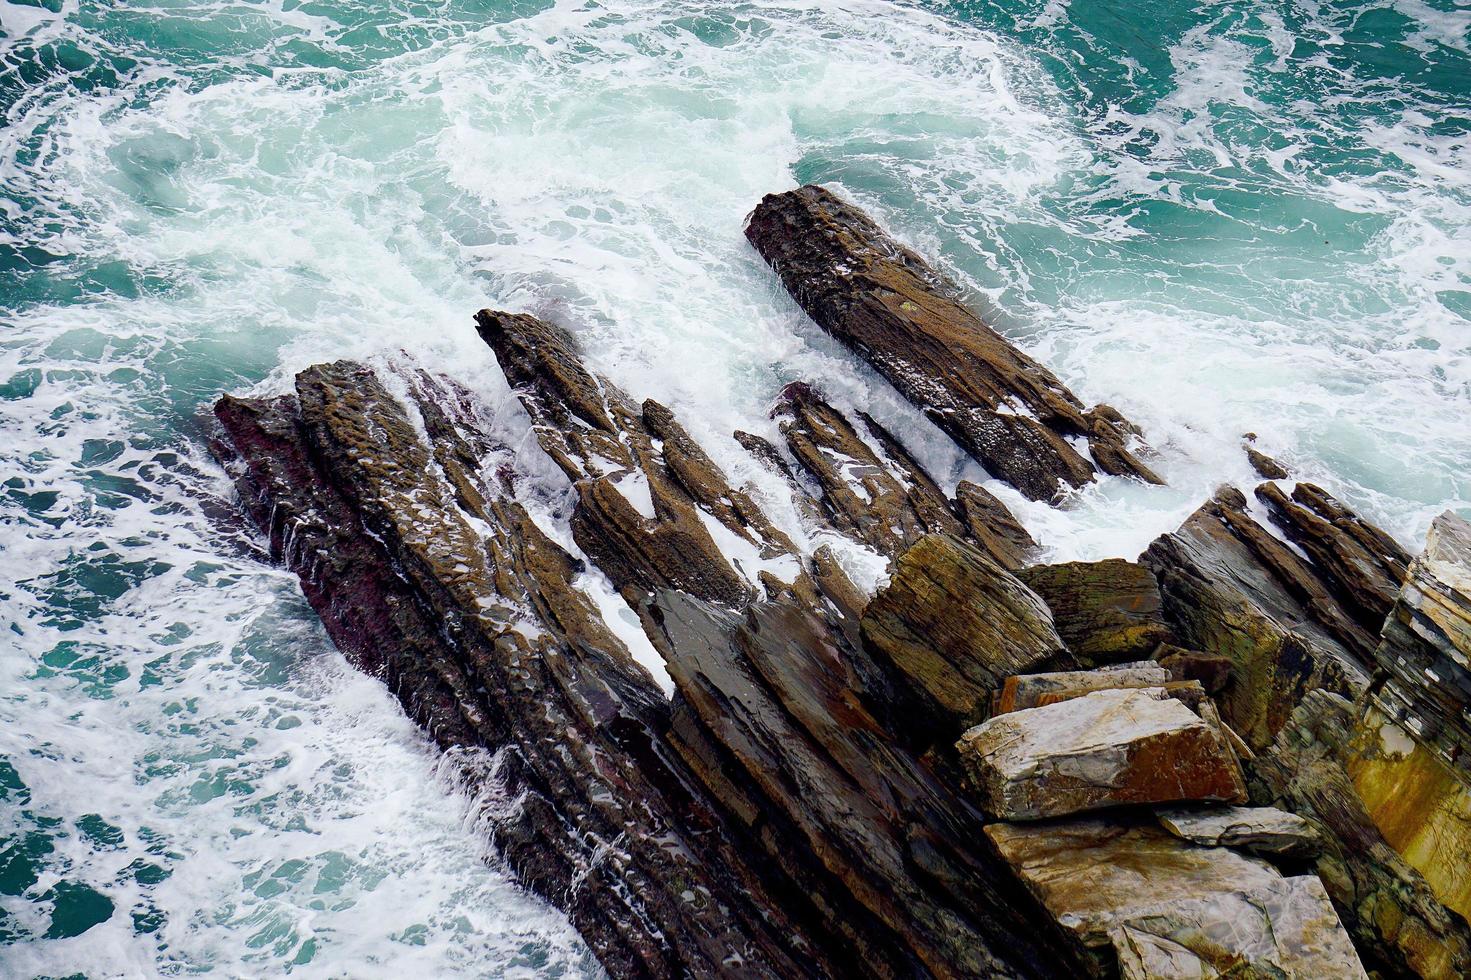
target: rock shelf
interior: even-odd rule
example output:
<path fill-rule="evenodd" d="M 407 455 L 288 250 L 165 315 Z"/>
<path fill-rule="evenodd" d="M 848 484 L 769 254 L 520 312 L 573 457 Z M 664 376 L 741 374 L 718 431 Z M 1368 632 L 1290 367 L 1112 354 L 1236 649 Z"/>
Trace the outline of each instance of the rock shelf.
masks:
<path fill-rule="evenodd" d="M 332 639 L 354 665 L 379 678 L 494 806 L 484 815 L 497 851 L 524 884 L 564 910 L 615 977 L 1461 977 L 1471 975 L 1467 744 L 1471 742 L 1471 526 L 1451 514 L 1437 520 L 1418 558 L 1316 485 L 1268 482 L 1254 490 L 1267 527 L 1229 486 L 1135 560 L 1051 564 L 997 495 L 971 482 L 948 492 L 878 420 L 833 403 L 810 381 L 790 385 L 773 407 L 769 437 L 738 431 L 733 440 L 778 477 L 804 527 L 781 526 L 753 487 L 736 485 L 668 406 L 626 393 L 590 368 L 572 329 L 528 314 L 486 310 L 474 317 L 545 454 L 571 485 L 567 527 L 551 527 L 514 478 L 482 395 L 403 359 L 314 365 L 278 397 L 219 399 L 214 445 L 269 556 L 294 572 Z M 1057 378 L 985 325 L 947 281 L 855 207 L 819 187 L 768 196 L 751 215 L 746 236 L 816 323 L 871 365 L 993 475 L 1034 500 L 1054 501 L 1103 474 L 1158 483 L 1139 430 L 1107 405 L 1086 409 Z M 668 692 L 607 620 L 589 581 L 594 568 L 612 582 L 667 671 Z M 887 562 L 887 577 L 871 596 L 844 571 L 844 549 Z"/>

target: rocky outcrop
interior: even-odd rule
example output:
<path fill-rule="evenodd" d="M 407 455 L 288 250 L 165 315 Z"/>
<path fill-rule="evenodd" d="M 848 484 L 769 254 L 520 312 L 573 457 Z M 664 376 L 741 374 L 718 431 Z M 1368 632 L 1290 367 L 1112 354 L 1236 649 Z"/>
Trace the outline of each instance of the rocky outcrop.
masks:
<path fill-rule="evenodd" d="M 733 800 L 735 811 L 758 843 L 749 859 L 770 862 L 795 893 L 810 893 L 820 904 L 826 928 L 851 946 L 865 976 L 1065 976 L 1077 972 L 1061 944 L 1044 932 L 1012 946 L 1019 931 L 1045 925 L 991 854 L 973 846 L 981 831 L 981 816 L 922 760 L 895 743 L 885 707 L 894 707 L 864 654 L 826 614 L 788 598 L 732 612 L 670 591 L 656 597 L 652 615 L 681 699 L 671 741 L 716 798 Z"/>
<path fill-rule="evenodd" d="M 951 498 L 890 431 L 861 411 L 839 410 L 809 384 L 788 385 L 762 435 L 738 431 L 736 441 L 783 480 L 738 488 L 665 404 L 636 400 L 588 368 L 573 333 L 538 317 L 485 310 L 476 317 L 544 451 L 568 483 L 526 488 L 475 392 L 409 364 L 324 363 L 302 372 L 288 396 L 220 399 L 215 445 L 271 555 L 293 569 L 333 639 L 356 665 L 382 678 L 485 799 L 494 844 L 525 884 L 564 908 L 613 976 L 992 977 L 1363 976 L 1348 935 L 1378 976 L 1471 976 L 1464 853 L 1471 845 L 1465 775 L 1471 528 L 1449 515 L 1436 523 L 1427 553 L 1412 563 L 1392 540 L 1315 486 L 1258 488 L 1259 507 L 1287 542 L 1253 519 L 1242 494 L 1225 489 L 1140 559 L 1037 565 L 1035 542 L 996 496 L 962 481 Z M 819 324 L 867 359 L 994 473 L 1038 500 L 1107 472 L 1154 479 L 1135 454 L 1140 433 L 1107 405 L 1087 411 L 1056 379 L 984 327 L 941 278 L 856 210 L 814 187 L 763 201 L 748 235 Z M 646 637 L 613 630 L 595 565 L 619 591 Z M 870 598 L 843 570 L 888 561 L 888 577 Z M 539 526 L 547 491 L 573 503 L 567 527 Z M 784 482 L 793 497 L 785 531 L 759 505 Z"/>
<path fill-rule="evenodd" d="M 1373 640 L 1317 565 L 1309 563 L 1247 514 L 1245 497 L 1233 488 L 1225 488 L 1187 519 L 1177 531 L 1155 540 L 1139 559 L 1158 580 L 1164 613 L 1179 643 L 1193 650 L 1228 659 L 1233 665 L 1232 678 L 1219 697 L 1222 716 L 1256 750 L 1269 745 L 1307 690 L 1324 689 L 1352 696 L 1366 687 Z"/>
<path fill-rule="evenodd" d="M 789 384 L 774 413 L 782 418 L 780 428 L 793 457 L 821 490 L 820 501 L 832 526 L 892 558 L 929 533 L 963 534 L 962 526 L 944 492 L 888 431 L 866 415 L 859 416 L 869 438 L 863 438 L 846 417 L 827 403 L 810 385 Z"/>
<path fill-rule="evenodd" d="M 888 236 L 865 213 L 821 187 L 807 186 L 764 198 L 749 218 L 745 234 L 800 305 L 823 329 L 870 362 L 888 381 L 993 474 L 1035 500 L 1051 500 L 1062 488 L 1082 486 L 1092 480 L 1097 469 L 1157 483 L 1162 482 L 1131 450 L 1138 431 L 1106 405 L 1089 412 L 1053 374 L 1006 342 L 958 300 L 958 290 L 914 253 Z M 1072 446 L 1070 437 L 1088 441 L 1091 460 Z"/>
<path fill-rule="evenodd" d="M 992 824 L 985 832 L 1054 916 L 1072 931 L 1076 941 L 1096 958 L 1096 972 L 1134 979 L 1228 976 L 1267 976 L 1299 979 L 1367 977 L 1317 877 L 1285 877 L 1268 863 L 1225 848 L 1195 846 L 1142 821 L 1089 819 L 1050 825 Z"/>
<path fill-rule="evenodd" d="M 624 392 L 586 369 L 576 339 L 563 328 L 529 315 L 483 310 L 475 317 L 480 334 L 495 352 L 507 378 L 531 418 L 538 443 L 573 482 L 578 498 L 571 522 L 575 542 L 603 570 L 631 603 L 662 587 L 737 605 L 754 600 L 767 587 L 794 583 L 804 571 L 791 540 L 773 525 L 744 492 L 730 487 L 727 478 L 688 435 L 667 408 L 651 400 L 637 406 Z"/>
<path fill-rule="evenodd" d="M 1387 618 L 1376 657 L 1382 673 L 1361 709 L 1346 759 L 1347 769 L 1370 817 L 1396 851 L 1424 876 L 1442 904 L 1471 918 L 1471 868 L 1464 858 L 1471 850 L 1471 772 L 1466 763 L 1471 745 L 1471 568 L 1471 524 L 1449 512 L 1432 522 L 1425 551 L 1410 564 L 1407 579 Z"/>
<path fill-rule="evenodd" d="M 1246 801 L 1245 787 L 1239 765 L 1218 728 L 1161 688 L 1097 690 L 1063 702 L 999 715 L 966 732 L 956 748 L 988 814 L 1002 820 L 1033 820 L 1128 804 L 1147 804 L 1187 800 Z"/>
<path fill-rule="evenodd" d="M 889 584 L 878 592 L 863 612 L 860 627 L 864 646 L 913 698 L 918 729 L 933 729 L 950 737 L 988 714 L 991 698 L 1009 675 L 1073 664 L 1056 632 L 1046 605 L 1018 580 L 977 549 L 946 535 L 929 535 L 919 541 L 897 560 Z"/>
<path fill-rule="evenodd" d="M 268 532 L 330 630 L 365 667 L 381 669 L 411 713 L 443 743 L 465 753 L 496 750 L 496 763 L 476 778 L 497 780 L 502 798 L 515 801 L 496 823 L 496 844 L 527 885 L 562 904 L 610 971 L 629 976 L 715 971 L 736 955 L 758 974 L 786 977 L 792 970 L 830 972 L 818 948 L 746 868 L 739 839 L 728 836 L 706 803 L 683 789 L 688 778 L 659 747 L 670 709 L 665 697 L 572 583 L 580 567 L 478 468 L 475 442 L 484 438 L 459 405 L 463 392 L 449 392 L 418 373 L 384 378 L 360 364 L 337 361 L 299 374 L 295 396 L 261 402 L 226 398 L 218 407 L 225 450 L 248 508 Z M 670 891 L 667 882 L 680 882 L 686 898 Z"/>
<path fill-rule="evenodd" d="M 1267 504 L 1272 519 L 1294 543 L 1304 550 L 1344 612 L 1371 635 L 1378 632 L 1404 580 L 1410 557 L 1388 534 L 1359 518 L 1321 488 L 1303 482 L 1296 485 L 1290 497 L 1275 484 L 1266 483 L 1256 489 L 1256 496 Z"/>
<path fill-rule="evenodd" d="M 1376 705 L 1390 720 L 1409 729 L 1415 738 L 1435 750 L 1447 764 L 1465 773 L 1471 754 L 1471 524 L 1449 511 L 1432 522 L 1425 551 L 1410 564 L 1403 585 L 1384 622 L 1381 641 L 1375 652 L 1375 663 L 1388 677 L 1374 692 Z"/>
<path fill-rule="evenodd" d="M 1018 571 L 1018 577 L 1048 604 L 1056 628 L 1070 651 L 1086 664 L 1095 665 L 1125 662 L 1150 655 L 1160 644 L 1171 642 L 1174 637 L 1163 617 L 1159 588 L 1152 573 L 1141 565 L 1120 559 L 1033 566 Z"/>
<path fill-rule="evenodd" d="M 1036 542 L 999 499 L 983 488 L 968 481 L 959 481 L 956 490 L 956 506 L 968 538 L 989 555 L 1001 566 L 1013 571 L 1024 567 L 1037 549 Z"/>
<path fill-rule="evenodd" d="M 1367 809 L 1348 771 L 1356 738 L 1357 715 L 1348 701 L 1324 691 L 1309 691 L 1271 748 L 1248 765 L 1254 803 L 1277 806 L 1315 820 L 1323 839 L 1315 868 L 1365 962 L 1385 976 L 1414 976 L 1443 980 L 1471 976 L 1471 930 L 1464 919 L 1444 906 L 1424 877 L 1391 846 Z"/>
<path fill-rule="evenodd" d="M 722 550 L 682 554 L 657 519 L 617 522 L 618 535 L 591 532 L 629 493 L 625 482 L 642 476 L 668 525 L 747 528 L 749 545 L 778 540 L 758 510 L 734 490 L 663 406 L 646 403 L 635 413 L 621 393 L 582 371 L 571 340 L 526 319 L 496 336 L 532 361 L 516 369 L 521 394 L 545 444 L 574 482 L 585 523 L 576 537 L 620 573 L 621 587 L 664 582 L 640 609 L 676 687 L 671 701 L 607 626 L 578 582 L 584 564 L 555 544 L 520 505 L 494 463 L 510 454 L 487 436 L 473 394 L 411 368 L 384 370 L 344 361 L 303 371 L 295 395 L 272 400 L 222 399 L 217 449 L 235 477 L 243 501 L 346 653 L 388 681 L 413 715 L 466 763 L 466 776 L 508 803 L 492 817 L 496 845 L 526 884 L 564 908 L 611 973 L 620 976 L 751 975 L 760 976 L 1056 976 L 1077 972 L 1064 945 L 1036 931 L 1040 912 L 989 851 L 976 851 L 980 813 L 908 747 L 896 717 L 912 702 L 860 645 L 857 614 L 864 600 L 822 555 L 803 556 L 790 584 L 771 574 L 758 579 L 767 595 L 710 588 L 721 577 L 690 571 L 726 558 Z"/>

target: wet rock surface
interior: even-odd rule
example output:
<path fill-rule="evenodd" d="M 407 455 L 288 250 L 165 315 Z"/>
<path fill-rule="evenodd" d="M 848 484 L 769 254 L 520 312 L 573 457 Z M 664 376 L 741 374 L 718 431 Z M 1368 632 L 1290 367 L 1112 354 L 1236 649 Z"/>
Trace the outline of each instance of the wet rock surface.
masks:
<path fill-rule="evenodd" d="M 771 488 L 737 487 L 667 405 L 637 400 L 590 369 L 573 331 L 536 316 L 484 310 L 476 318 L 544 455 L 567 482 L 526 489 L 478 393 L 402 360 L 315 365 L 278 398 L 221 398 L 214 445 L 271 557 L 293 570 L 333 640 L 354 664 L 382 679 L 485 799 L 494 844 L 524 883 L 565 910 L 613 976 L 920 977 L 1359 977 L 1450 977 L 1471 976 L 1465 763 L 1471 527 L 1448 514 L 1418 559 L 1315 485 L 1258 487 L 1255 520 L 1244 495 L 1227 487 L 1138 559 L 1052 564 L 1000 498 L 970 482 L 948 491 L 880 422 L 800 381 L 787 387 L 762 431 L 732 435 L 792 498 L 768 512 Z M 768 197 L 752 216 L 747 235 L 814 320 L 872 364 L 993 474 L 1037 500 L 1111 472 L 1151 481 L 1137 429 L 1107 405 L 1087 410 L 1046 370 L 1005 343 L 958 301 L 953 287 L 854 208 L 816 187 Z"/>
<path fill-rule="evenodd" d="M 866 360 L 988 470 L 1034 500 L 1051 500 L 1062 487 L 1079 487 L 1093 480 L 1096 466 L 1068 442 L 1069 437 L 1085 438 L 1099 469 L 1156 483 L 1162 482 L 1129 448 L 1137 432 L 1116 412 L 1104 405 L 1090 412 L 1052 373 L 1013 347 L 958 300 L 958 290 L 917 255 L 891 238 L 865 213 L 821 187 L 807 186 L 764 198 L 748 219 L 746 236 L 813 321 Z"/>
<path fill-rule="evenodd" d="M 947 732 L 958 732 L 988 714 L 991 697 L 1008 676 L 1074 663 L 1055 630 L 1049 610 L 1039 597 L 979 550 L 951 537 L 931 534 L 900 556 L 888 583 L 865 607 L 860 626 L 864 646 L 896 678 L 918 708 L 919 727 L 937 726 Z"/>
<path fill-rule="evenodd" d="M 1232 682 L 1221 692 L 1220 707 L 1223 717 L 1256 750 L 1268 745 L 1308 690 L 1325 689 L 1352 697 L 1367 686 L 1374 641 L 1321 572 L 1248 515 L 1243 494 L 1225 487 L 1176 530 L 1155 540 L 1139 559 L 1158 579 L 1165 616 L 1182 646 L 1232 662 Z"/>

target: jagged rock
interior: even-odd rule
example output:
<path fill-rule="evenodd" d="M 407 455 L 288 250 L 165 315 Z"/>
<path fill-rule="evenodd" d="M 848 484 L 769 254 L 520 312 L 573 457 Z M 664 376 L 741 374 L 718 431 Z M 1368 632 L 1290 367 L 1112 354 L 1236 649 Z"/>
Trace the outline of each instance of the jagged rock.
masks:
<path fill-rule="evenodd" d="M 1385 683 L 1375 691 L 1376 706 L 1393 721 L 1409 729 L 1416 739 L 1434 748 L 1448 764 L 1465 773 L 1467 758 L 1471 758 L 1471 524 L 1449 511 L 1434 520 L 1429 531 L 1426 549 L 1410 566 L 1401 591 L 1385 621 L 1374 661 L 1388 675 Z"/>
<path fill-rule="evenodd" d="M 1262 478 L 1268 480 L 1284 480 L 1289 478 L 1290 472 L 1275 459 L 1247 445 L 1245 449 L 1249 461 L 1255 472 Z"/>
<path fill-rule="evenodd" d="M 1364 629 L 1372 633 L 1378 631 L 1395 600 L 1411 558 L 1390 536 L 1359 518 L 1319 487 L 1301 482 L 1295 486 L 1290 499 L 1277 485 L 1267 482 L 1256 489 L 1256 496 L 1267 504 L 1272 519 L 1292 541 L 1304 549 L 1338 597 L 1342 609 Z"/>
<path fill-rule="evenodd" d="M 1371 967 L 1385 976 L 1413 976 L 1441 980 L 1471 976 L 1471 929 L 1463 918 L 1445 907 L 1425 879 L 1387 842 L 1363 802 L 1347 769 L 1356 735 L 1356 715 L 1346 700 L 1324 691 L 1310 691 L 1273 744 L 1250 764 L 1253 803 L 1280 807 L 1313 819 L 1323 832 L 1322 850 L 1314 866 L 1360 953 Z M 1454 865 L 1465 866 L 1462 857 Z"/>
<path fill-rule="evenodd" d="M 1151 662 L 1139 662 L 1112 666 L 1105 669 L 1081 671 L 1065 671 L 1014 676 L 1007 678 L 995 700 L 994 714 L 1000 714 L 1055 703 L 1098 690 L 1161 687 L 1173 678 L 1169 671 Z"/>
<path fill-rule="evenodd" d="M 966 732 L 956 748 L 987 813 L 1003 820 L 1033 820 L 1120 805 L 1190 800 L 1245 803 L 1245 788 L 1239 765 L 1217 728 L 1160 688 L 1098 690 L 1067 701 L 996 716 Z"/>
<path fill-rule="evenodd" d="M 1367 686 L 1366 664 L 1373 639 L 1358 625 L 1318 570 L 1255 522 L 1245 511 L 1246 498 L 1233 488 L 1224 488 L 1183 523 L 1178 531 L 1156 538 L 1139 560 L 1154 573 L 1159 584 L 1165 615 L 1181 644 L 1232 661 L 1232 681 L 1222 692 L 1219 703 L 1223 717 L 1256 751 L 1268 745 L 1307 691 L 1318 688 L 1353 695 Z"/>
<path fill-rule="evenodd" d="M 860 355 L 992 473 L 1035 500 L 1051 500 L 1063 486 L 1079 487 L 1094 478 L 1094 465 L 1067 442 L 1068 437 L 1087 438 L 1094 459 L 1106 471 L 1161 482 L 1126 446 L 1135 436 L 1113 410 L 1086 412 L 1076 397 L 1045 368 L 1010 345 L 957 300 L 958 290 L 917 256 L 884 233 L 865 213 L 820 187 L 809 186 L 765 197 L 749 217 L 745 234 L 801 306 L 823 329 Z"/>
<path fill-rule="evenodd" d="M 1146 656 L 1160 644 L 1170 642 L 1174 637 L 1162 614 L 1159 587 L 1150 571 L 1137 563 L 1118 559 L 1031 566 L 1016 573 L 1021 580 L 1048 603 L 1058 632 L 1071 652 L 1086 664 L 1120 663 Z"/>
<path fill-rule="evenodd" d="M 611 973 L 654 977 L 717 972 L 738 958 L 755 975 L 841 974 L 844 952 L 828 950 L 770 894 L 749 858 L 750 845 L 724 825 L 706 801 L 687 792 L 693 780 L 660 746 L 670 707 L 655 683 L 604 624 L 589 599 L 571 584 L 580 567 L 478 469 L 480 435 L 459 402 L 466 396 L 415 372 L 399 379 L 434 446 L 426 445 L 410 412 L 375 372 L 351 361 L 313 367 L 298 376 L 296 397 L 264 402 L 223 399 L 216 411 L 226 433 L 220 442 L 249 510 L 275 542 L 327 626 L 366 666 L 381 665 L 409 712 L 444 743 L 467 750 L 498 749 L 498 765 L 470 778 L 496 780 L 497 790 L 518 803 L 496 822 L 495 843 L 526 885 L 563 906 Z"/>
<path fill-rule="evenodd" d="M 869 706 L 883 703 L 875 666 L 819 608 L 780 597 L 737 613 L 673 592 L 656 595 L 649 616 L 679 692 L 672 743 L 716 799 L 729 800 L 735 817 L 746 822 L 759 850 L 750 857 L 774 863 L 786 877 L 792 895 L 811 896 L 831 934 L 850 946 L 861 967 L 854 975 L 959 977 L 984 976 L 1052 977 L 1076 975 L 1077 967 L 1028 898 L 987 850 L 974 847 L 981 834 L 981 816 L 892 737 L 893 726 L 880 721 Z"/>
<path fill-rule="evenodd" d="M 1449 512 L 1432 522 L 1425 551 L 1413 561 L 1401 593 L 1385 623 L 1377 658 L 1383 673 L 1369 693 L 1369 704 L 1362 710 L 1345 763 L 1369 815 L 1395 850 L 1423 875 L 1442 903 L 1464 916 L 1471 916 L 1471 869 L 1464 857 L 1471 852 L 1471 773 L 1465 764 L 1471 744 L 1471 561 L 1471 524 Z"/>
<path fill-rule="evenodd" d="M 1155 815 L 1162 827 L 1177 837 L 1202 845 L 1231 847 L 1265 855 L 1295 858 L 1309 857 L 1318 851 L 1322 840 L 1315 827 L 1301 816 L 1273 807 L 1228 806 L 1224 807 L 1167 808 L 1157 809 Z"/>
<path fill-rule="evenodd" d="M 1007 677 L 1048 667 L 1072 667 L 1044 603 L 1022 583 L 979 550 L 947 535 L 928 535 L 896 560 L 889 584 L 880 590 L 864 611 L 860 625 L 864 645 L 914 697 L 920 708 L 916 725 L 932 726 L 937 737 L 946 740 L 987 714 L 992 696 Z"/>
<path fill-rule="evenodd" d="M 999 499 L 983 488 L 968 481 L 960 481 L 956 488 L 956 504 L 968 537 L 991 556 L 999 565 L 1013 572 L 1027 565 L 1038 547 L 1036 542 Z"/>
<path fill-rule="evenodd" d="M 904 449 L 884 428 L 867 416 L 859 413 L 872 444 L 864 438 L 841 412 L 831 406 L 809 386 L 790 386 L 776 413 L 784 417 L 780 428 L 795 459 L 822 490 L 820 501 L 832 526 L 867 544 L 883 555 L 894 557 L 928 533 L 962 534 L 962 527 L 944 493 Z"/>
<path fill-rule="evenodd" d="M 358 668 L 383 680 L 413 716 L 444 748 L 477 745 L 479 717 L 465 717 L 456 697 L 468 687 L 464 673 L 437 637 L 437 625 L 415 606 L 408 583 L 387 572 L 384 557 L 348 500 L 314 462 L 294 394 L 265 399 L 243 399 L 225 395 L 214 406 L 223 434 L 211 446 L 234 480 L 244 510 L 266 538 L 271 556 L 299 574 L 303 592 L 339 649 Z"/>
<path fill-rule="evenodd" d="M 1220 694 L 1230 681 L 1233 664 L 1229 658 L 1211 655 L 1163 643 L 1153 654 L 1159 666 L 1167 669 L 1177 680 L 1193 680 L 1199 682 L 1208 694 L 1214 696 Z"/>
<path fill-rule="evenodd" d="M 1055 918 L 1071 931 L 1077 943 L 1093 955 L 1095 975 L 1117 975 L 1134 980 L 1228 976 L 1292 978 L 1296 980 L 1367 977 L 1318 879 L 1312 876 L 1285 878 L 1267 863 L 1226 849 L 1194 846 L 1149 825 L 1092 819 L 1049 825 L 992 824 L 985 831 Z"/>
<path fill-rule="evenodd" d="M 491 346 L 510 383 L 531 418 L 539 444 L 575 484 L 579 497 L 572 519 L 573 538 L 633 604 L 658 588 L 677 588 L 701 597 L 736 605 L 753 600 L 768 577 L 789 585 L 805 571 L 790 539 L 772 525 L 746 493 L 731 488 L 725 476 L 663 406 L 650 400 L 638 407 L 624 392 L 585 369 L 576 339 L 563 328 L 529 315 L 483 310 L 475 317 L 481 337 Z"/>

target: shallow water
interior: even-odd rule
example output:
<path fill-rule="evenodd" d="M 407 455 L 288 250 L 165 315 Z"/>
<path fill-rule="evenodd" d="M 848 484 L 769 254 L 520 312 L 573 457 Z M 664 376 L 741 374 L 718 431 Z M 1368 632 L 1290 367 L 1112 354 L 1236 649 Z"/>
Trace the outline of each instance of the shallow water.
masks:
<path fill-rule="evenodd" d="M 1057 511 L 999 489 L 1059 558 L 1133 555 L 1224 480 L 1248 483 L 1241 432 L 1416 547 L 1432 516 L 1471 498 L 1471 8 L 1451 1 L 1329 2 L 903 4 L 872 2 L 320 2 L 0 2 L 0 479 L 0 974 L 446 975 L 587 975 L 597 968 L 561 917 L 521 891 L 484 854 L 475 819 L 497 801 L 466 799 L 454 772 L 489 759 L 439 761 L 386 694 L 333 651 L 288 575 L 259 562 L 251 536 L 229 521 L 228 485 L 204 452 L 199 414 L 221 390 L 276 390 L 314 360 L 411 353 L 484 391 L 550 511 L 559 495 L 469 317 L 481 305 L 538 311 L 574 325 L 596 367 L 637 395 L 666 400 L 738 479 L 760 477 L 728 433 L 762 428 L 774 393 L 799 377 L 891 423 L 946 483 L 974 471 L 886 386 L 803 318 L 741 238 L 741 220 L 762 194 L 817 180 L 855 199 L 958 280 L 1003 330 L 1091 401 L 1109 401 L 1146 427 L 1171 486 L 1153 489 L 1108 479 Z"/>

